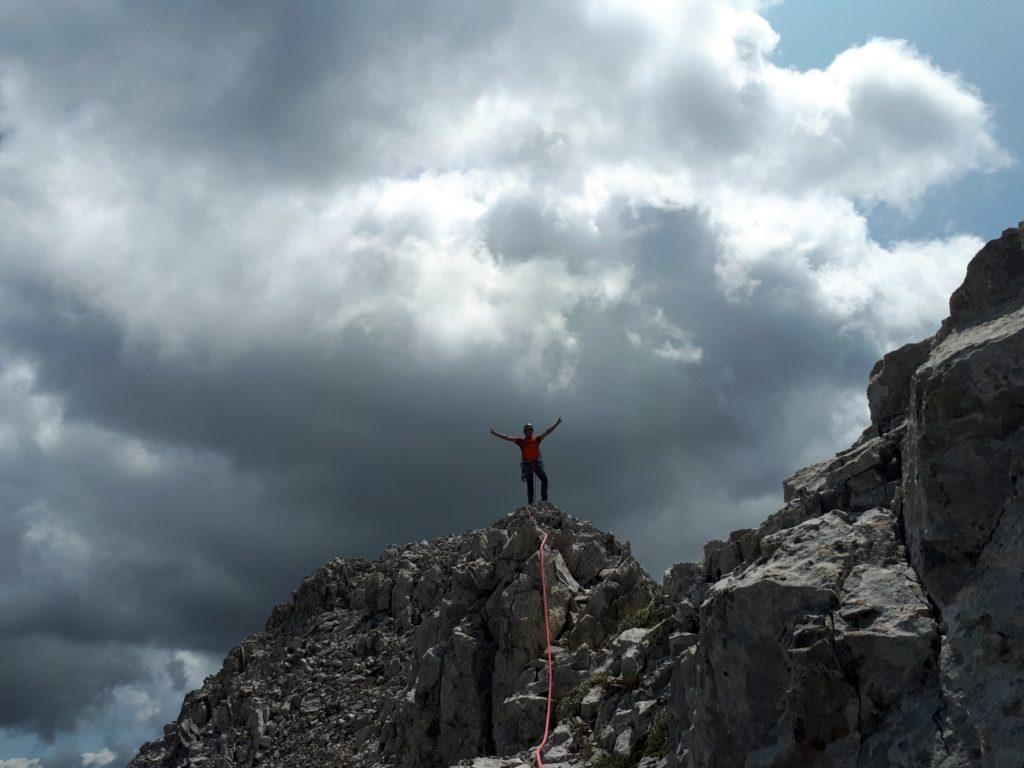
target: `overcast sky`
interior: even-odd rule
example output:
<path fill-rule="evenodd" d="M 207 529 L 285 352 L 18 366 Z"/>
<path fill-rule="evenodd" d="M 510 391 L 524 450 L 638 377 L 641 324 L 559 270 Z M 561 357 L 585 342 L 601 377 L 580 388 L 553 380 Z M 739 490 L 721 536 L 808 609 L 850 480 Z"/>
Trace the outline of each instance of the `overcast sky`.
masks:
<path fill-rule="evenodd" d="M 484 526 L 524 501 L 515 448 L 487 435 L 565 420 L 543 449 L 554 503 L 624 538 L 656 579 L 671 562 L 697 559 L 704 541 L 758 522 L 781 505 L 782 478 L 847 446 L 868 422 L 864 390 L 870 365 L 886 350 L 933 333 L 973 253 L 1021 217 L 1022 108 L 1013 75 L 1024 14 L 1018 3 L 854 3 L 718 1 L 340 3 L 0 2 L 0 768 L 120 765 L 176 715 L 181 699 L 313 569 L 333 556 L 375 556 L 384 546 Z"/>

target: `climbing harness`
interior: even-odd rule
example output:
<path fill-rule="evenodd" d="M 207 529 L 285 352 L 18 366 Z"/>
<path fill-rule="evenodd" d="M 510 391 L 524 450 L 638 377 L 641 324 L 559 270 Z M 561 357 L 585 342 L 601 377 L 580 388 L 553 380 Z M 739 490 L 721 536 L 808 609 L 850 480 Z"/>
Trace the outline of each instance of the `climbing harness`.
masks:
<path fill-rule="evenodd" d="M 547 532 L 538 524 L 529 505 L 527 509 L 529 517 L 541 532 L 542 536 L 538 550 L 546 639 L 546 651 L 548 683 L 544 732 L 541 741 L 534 752 L 538 768 L 543 768 L 542 753 L 548 740 L 551 715 L 553 680 L 553 671 L 551 637 L 544 558 L 544 549 L 548 536 Z"/>
<path fill-rule="evenodd" d="M 542 472 L 544 471 L 543 461 L 539 459 L 535 461 L 521 461 L 520 465 L 521 471 L 521 482 L 528 482 L 530 476 L 534 471 L 534 466 L 539 467 Z"/>

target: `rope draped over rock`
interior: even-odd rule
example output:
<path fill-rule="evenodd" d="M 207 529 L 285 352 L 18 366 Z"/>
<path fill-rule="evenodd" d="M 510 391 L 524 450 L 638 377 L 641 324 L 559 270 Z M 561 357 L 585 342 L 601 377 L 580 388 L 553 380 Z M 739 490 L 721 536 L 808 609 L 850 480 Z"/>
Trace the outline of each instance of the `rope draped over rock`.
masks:
<path fill-rule="evenodd" d="M 534 751 L 534 755 L 537 763 L 537 768 L 543 768 L 542 753 L 548 739 L 551 716 L 553 681 L 552 646 L 551 641 L 550 618 L 548 606 L 544 556 L 544 550 L 548 537 L 547 532 L 539 525 L 528 506 L 528 514 L 542 535 L 538 550 L 543 610 L 545 626 L 546 654 L 548 682 L 544 731 L 541 741 Z"/>

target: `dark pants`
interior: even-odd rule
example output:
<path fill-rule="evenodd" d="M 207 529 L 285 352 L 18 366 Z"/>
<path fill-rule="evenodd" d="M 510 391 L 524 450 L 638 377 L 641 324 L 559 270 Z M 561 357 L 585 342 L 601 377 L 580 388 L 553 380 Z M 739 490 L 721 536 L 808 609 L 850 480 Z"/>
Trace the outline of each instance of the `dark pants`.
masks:
<path fill-rule="evenodd" d="M 548 501 L 548 479 L 543 466 L 543 462 L 535 461 L 529 462 L 525 461 L 521 463 L 522 476 L 527 485 L 528 503 L 532 504 L 534 500 L 534 472 L 541 479 L 541 501 Z"/>

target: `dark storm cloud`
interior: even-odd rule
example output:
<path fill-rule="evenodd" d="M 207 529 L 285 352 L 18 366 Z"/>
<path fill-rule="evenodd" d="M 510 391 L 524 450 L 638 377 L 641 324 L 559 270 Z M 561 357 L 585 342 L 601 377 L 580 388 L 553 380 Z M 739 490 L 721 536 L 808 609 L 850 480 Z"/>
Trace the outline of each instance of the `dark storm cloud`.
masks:
<path fill-rule="evenodd" d="M 835 329 L 799 312 L 773 316 L 771 308 L 753 304 L 738 310 L 709 290 L 714 249 L 693 215 L 650 213 L 637 258 L 651 260 L 649 273 L 659 302 L 671 296 L 672 320 L 694 331 L 708 357 L 700 368 L 681 367 L 631 348 L 621 331 L 629 317 L 582 311 L 573 318 L 583 355 L 574 392 L 549 395 L 540 382 L 520 388 L 506 376 L 508 360 L 481 357 L 441 370 L 408 365 L 403 350 L 354 334 L 328 356 L 305 348 L 263 350 L 211 371 L 202 356 L 167 364 L 127 347 L 112 322 L 54 296 L 35 295 L 30 316 L 7 317 L 3 335 L 8 349 L 33 358 L 39 365 L 38 389 L 64 399 L 66 419 L 134 436 L 166 449 L 171 471 L 127 479 L 87 449 L 50 458 L 33 451 L 5 469 L 25 487 L 2 493 L 6 509 L 17 509 L 39 491 L 89 540 L 104 543 L 104 557 L 88 560 L 79 572 L 55 574 L 17 554 L 24 535 L 4 535 L 2 562 L 23 562 L 19 588 L 3 597 L 2 632 L 19 639 L 34 631 L 89 642 L 114 639 L 220 651 L 260 626 L 271 605 L 283 599 L 304 573 L 334 555 L 371 555 L 393 541 L 405 541 L 483 525 L 522 501 L 514 451 L 486 435 L 487 426 L 514 432 L 526 418 L 545 425 L 560 415 L 567 420 L 545 448 L 556 502 L 626 537 L 633 535 L 622 516 L 665 504 L 676 506 L 672 529 L 649 543 L 633 542 L 655 573 L 674 559 L 694 557 L 707 535 L 691 530 L 692 518 L 721 513 L 719 532 L 753 521 L 704 506 L 716 489 L 727 487 L 737 498 L 778 493 L 780 479 L 792 469 L 802 435 L 785 422 L 782 394 L 816 377 L 861 386 L 873 353 L 863 344 L 835 353 Z M 122 680 L 131 662 L 109 669 L 98 655 L 76 655 L 81 675 L 61 698 L 47 685 L 28 687 L 0 714 L 6 726 L 33 726 L 47 733 L 69 726 L 104 686 Z M 683 229 L 692 232 L 685 269 L 673 268 L 670 254 Z M 805 411 L 824 421 L 834 403 L 805 401 Z M 16 643 L 5 655 L 22 670 L 29 645 Z M 680 499 L 674 475 L 681 467 L 688 481 Z"/>
<path fill-rule="evenodd" d="M 177 691 L 185 688 L 188 682 L 184 661 L 179 656 L 166 661 L 165 670 L 173 686 Z"/>
<path fill-rule="evenodd" d="M 324 2 L 304 3 L 302 7 L 270 2 L 212 7 L 201 3 L 112 3 L 83 6 L 72 3 L 9 10 L 0 29 L 0 47 L 8 57 L 33 61 L 36 84 L 47 89 L 38 97 L 48 110 L 71 113 L 91 104 L 111 144 L 135 153 L 160 155 L 168 161 L 184 155 L 215 165 L 219 172 L 247 182 L 314 184 L 404 170 L 410 139 L 419 131 L 417 105 L 425 94 L 437 100 L 466 98 L 459 88 L 468 62 L 483 62 L 476 49 L 488 46 L 514 9 L 514 2 L 494 7 L 454 0 L 433 5 L 381 2 L 358 8 Z"/>
<path fill-rule="evenodd" d="M 79 645 L 45 635 L 30 635 L 9 640 L 5 638 L 0 645 L 0 677 L 5 683 L 4 697 L 0 697 L 0 721 L 6 727 L 25 728 L 37 732 L 45 738 L 52 738 L 58 730 L 70 728 L 81 714 L 99 705 L 113 688 L 137 677 L 140 661 L 137 655 L 113 644 L 98 646 Z"/>
<path fill-rule="evenodd" d="M 553 480 L 561 497 L 613 529 L 619 512 L 666 497 L 675 464 L 728 468 L 688 492 L 695 496 L 726 481 L 741 496 L 776 493 L 795 448 L 776 444 L 787 437 L 778 395 L 815 378 L 860 383 L 872 356 L 865 343 L 844 352 L 829 345 L 836 331 L 804 312 L 779 313 L 758 304 L 729 309 L 721 295 L 705 290 L 712 278 L 714 251 L 709 234 L 694 215 L 650 212 L 637 225 L 637 259 L 651 279 L 655 301 L 672 300 L 672 319 L 696 332 L 708 357 L 699 368 L 681 367 L 631 348 L 621 329 L 630 325 L 631 307 L 613 313 L 582 310 L 571 319 L 585 353 L 574 392 L 549 395 L 539 381 L 523 388 L 508 379 L 504 360 L 478 358 L 443 369 L 410 365 L 401 346 L 385 347 L 373 338 L 354 334 L 328 356 L 302 347 L 264 350 L 211 371 L 202 356 L 166 364 L 129 348 L 109 321 L 54 295 L 35 294 L 30 317 L 7 318 L 5 338 L 12 350 L 36 357 L 40 390 L 59 394 L 66 404 L 65 417 L 167 446 L 174 473 L 112 478 L 106 459 L 71 451 L 55 458 L 29 453 L 16 470 L 50 475 L 47 500 L 116 552 L 116 558 L 87 563 L 96 590 L 56 591 L 52 582 L 31 584 L 5 612 L 2 626 L 15 633 L 35 628 L 75 637 L 167 642 L 188 647 L 218 648 L 236 638 L 239 618 L 254 630 L 268 606 L 313 565 L 334 554 L 369 554 L 395 539 L 410 539 L 483 524 L 520 499 L 513 454 L 485 434 L 488 425 L 515 432 L 523 420 L 567 420 L 549 449 Z M 692 556 L 702 542 L 682 532 L 673 537 L 677 557 Z M 672 245 L 684 241 L 690 251 L 685 268 L 672 267 Z M 745 451 L 774 458 L 737 466 L 734 457 Z M 753 349 L 749 329 L 759 327 Z M 92 620 L 101 606 L 103 623 Z"/>
<path fill-rule="evenodd" d="M 150 737 L 200 671 L 189 650 L 217 657 L 261 623 L 307 572 L 333 556 L 373 556 L 386 545 L 485 525 L 523 501 L 515 450 L 486 433 L 566 420 L 544 448 L 556 503 L 628 539 L 654 575 L 675 560 L 696 558 L 705 540 L 756 522 L 780 503 L 784 475 L 839 448 L 864 423 L 863 388 L 881 337 L 931 331 L 948 286 L 924 292 L 922 315 L 893 328 L 869 310 L 878 286 L 855 271 L 861 257 L 897 258 L 859 233 L 863 220 L 846 198 L 817 201 L 786 175 L 794 131 L 822 106 L 801 101 L 810 91 L 796 73 L 762 71 L 773 41 L 763 22 L 726 4 L 682 6 L 685 18 L 645 18 L 631 7 L 524 4 L 202 4 L 6 5 L 0 12 L 0 218 L 0 613 L 0 687 L 18 692 L 0 706 L 0 726 L 45 736 L 81 728 L 122 738 L 135 706 Z M 885 83 L 858 90 L 878 148 L 852 147 L 853 158 L 808 152 L 813 186 L 835 180 L 844 195 L 884 198 L 914 174 L 877 169 L 889 134 L 905 134 L 907 116 L 878 114 L 893 92 Z M 960 131 L 935 132 L 936 153 L 953 158 L 944 179 L 984 163 L 984 109 L 929 69 L 938 83 L 910 113 L 961 119 Z M 821 297 L 836 274 L 869 297 L 847 309 Z M 943 240 L 929 254 L 958 270 L 970 255 Z M 872 170 L 870 183 L 845 180 L 849 165 Z M 109 694 L 125 687 L 142 693 L 134 706 Z M 703 44 L 682 46 L 673 25 Z M 747 206 L 783 213 L 747 217 Z"/>

